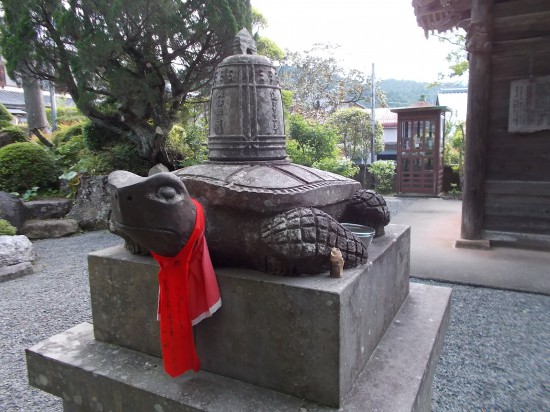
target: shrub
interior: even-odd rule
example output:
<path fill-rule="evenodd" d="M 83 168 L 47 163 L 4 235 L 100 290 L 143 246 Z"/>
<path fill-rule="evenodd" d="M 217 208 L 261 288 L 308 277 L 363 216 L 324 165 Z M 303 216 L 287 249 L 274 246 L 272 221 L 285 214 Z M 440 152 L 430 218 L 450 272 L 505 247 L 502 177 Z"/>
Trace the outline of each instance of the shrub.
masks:
<path fill-rule="evenodd" d="M 80 123 L 87 119 L 82 113 L 80 113 L 76 107 L 72 106 L 58 106 L 56 112 L 56 123 L 61 126 L 64 125 L 72 125 L 76 123 Z M 50 122 L 52 121 L 50 108 L 46 108 L 46 113 L 47 117 Z"/>
<path fill-rule="evenodd" d="M 206 144 L 208 131 L 206 125 L 198 123 L 190 123 L 185 128 L 180 125 L 174 125 L 168 136 L 167 143 L 167 149 L 169 156 L 175 160 L 174 163 L 180 167 L 185 167 L 200 163 L 207 159 L 207 146 Z"/>
<path fill-rule="evenodd" d="M 57 131 L 52 135 L 52 140 L 55 146 L 59 146 L 64 143 L 69 141 L 73 136 L 82 135 L 83 131 L 83 127 L 86 121 L 83 121 L 76 123 L 69 126 L 61 125 Z"/>
<path fill-rule="evenodd" d="M 334 128 L 316 122 L 305 118 L 298 114 L 293 114 L 288 117 L 289 125 L 289 139 L 287 139 L 287 149 L 289 156 L 294 163 L 310 166 L 314 163 L 326 158 L 338 157 L 338 151 L 337 147 L 338 135 Z"/>
<path fill-rule="evenodd" d="M 323 170 L 341 175 L 350 178 L 354 176 L 358 173 L 359 169 L 350 159 L 344 157 L 342 158 L 325 158 L 313 164 L 313 167 Z"/>
<path fill-rule="evenodd" d="M 121 141 L 121 136 L 117 133 L 105 127 L 87 120 L 83 126 L 82 130 L 82 134 L 87 147 L 91 150 L 97 152 L 101 151 L 101 150 L 106 147 L 114 144 Z"/>
<path fill-rule="evenodd" d="M 2 219 L 0 219 L 0 235 L 5 235 L 12 236 L 16 234 L 17 229 L 13 226 L 6 220 Z"/>
<path fill-rule="evenodd" d="M 10 122 L 6 120 L 1 120 L 0 118 L 0 130 L 3 129 L 11 127 L 13 127 L 13 124 Z"/>
<path fill-rule="evenodd" d="M 2 127 L 0 131 L 0 135 L 2 136 L 2 140 L 8 141 L 13 143 L 22 142 L 28 142 L 27 135 L 22 129 L 10 124 L 10 126 L 6 127 Z"/>
<path fill-rule="evenodd" d="M 0 121 L 7 121 L 5 122 L 11 123 L 11 121 L 13 117 L 9 112 L 4 105 L 0 103 Z"/>
<path fill-rule="evenodd" d="M 56 187 L 58 183 L 58 178 L 59 172 L 53 155 L 37 144 L 27 142 L 25 143 L 16 143 L 10 144 L 0 149 L 0 189 L 9 192 L 23 192 L 36 186 L 43 188 Z"/>
<path fill-rule="evenodd" d="M 375 179 L 375 187 L 378 192 L 382 194 L 390 193 L 393 189 L 393 185 L 395 174 L 395 162 L 390 160 L 379 160 L 367 166 L 369 171 L 369 172 L 373 174 Z"/>
<path fill-rule="evenodd" d="M 139 175 L 146 176 L 150 167 L 149 163 L 139 155 L 136 146 L 130 143 L 120 143 L 113 146 L 110 150 L 110 159 L 109 172 L 116 170 L 125 170 Z"/>

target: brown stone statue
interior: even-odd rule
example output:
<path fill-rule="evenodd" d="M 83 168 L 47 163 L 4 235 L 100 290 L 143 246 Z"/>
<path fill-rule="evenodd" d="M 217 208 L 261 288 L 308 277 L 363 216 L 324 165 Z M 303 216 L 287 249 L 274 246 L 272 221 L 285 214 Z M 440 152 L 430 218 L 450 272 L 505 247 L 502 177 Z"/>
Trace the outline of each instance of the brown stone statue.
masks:
<path fill-rule="evenodd" d="M 217 68 L 212 91 L 209 142 L 209 161 L 170 173 L 161 173 L 144 178 L 121 171 L 114 172 L 108 177 L 112 203 L 112 228 L 125 238 L 132 252 L 151 250 L 161 255 L 172 256 L 184 245 L 194 224 L 195 213 L 189 194 L 204 206 L 207 220 L 206 237 L 214 264 L 246 267 L 281 275 L 313 274 L 330 270 L 331 249 L 337 248 L 341 251 L 346 269 L 367 263 L 367 251 L 361 240 L 338 222 L 342 221 L 370 226 L 376 229 L 376 236 L 382 235 L 390 217 L 384 198 L 372 191 L 362 190 L 359 182 L 331 173 L 290 163 L 286 155 L 284 125 L 280 88 L 275 70 L 268 59 L 255 54 L 255 45 L 249 33 L 245 29 L 236 36 L 235 48 L 239 53 L 225 59 Z"/>

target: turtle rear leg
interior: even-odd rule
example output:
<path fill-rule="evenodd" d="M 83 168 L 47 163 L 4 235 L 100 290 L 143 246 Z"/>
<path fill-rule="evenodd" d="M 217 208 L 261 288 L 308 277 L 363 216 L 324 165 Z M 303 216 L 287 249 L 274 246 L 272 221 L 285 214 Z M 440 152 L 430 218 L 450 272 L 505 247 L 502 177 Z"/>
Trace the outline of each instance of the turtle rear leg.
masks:
<path fill-rule="evenodd" d="M 298 207 L 271 217 L 263 219 L 261 227 L 261 240 L 264 253 L 264 271 L 282 275 L 314 274 L 330 270 L 330 250 L 335 247 L 341 250 L 346 269 L 367 263 L 367 250 L 362 241 L 350 231 L 341 226 L 339 222 L 329 215 L 315 208 Z"/>
<path fill-rule="evenodd" d="M 374 191 L 364 189 L 358 191 L 348 200 L 343 214 L 340 220 L 344 222 L 354 223 L 371 227 L 376 231 L 375 237 L 383 236 L 385 232 L 384 228 L 390 221 L 390 213 L 385 200 L 381 195 Z"/>

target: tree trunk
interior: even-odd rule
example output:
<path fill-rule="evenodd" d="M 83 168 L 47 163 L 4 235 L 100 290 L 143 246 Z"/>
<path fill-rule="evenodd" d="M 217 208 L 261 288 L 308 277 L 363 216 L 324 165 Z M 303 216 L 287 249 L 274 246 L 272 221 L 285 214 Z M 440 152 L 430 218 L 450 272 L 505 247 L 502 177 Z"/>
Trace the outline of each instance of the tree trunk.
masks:
<path fill-rule="evenodd" d="M 49 141 L 42 136 L 41 131 L 46 131 L 49 126 L 46 116 L 43 94 L 37 79 L 22 72 L 21 76 L 24 93 L 25 107 L 27 114 L 27 120 L 29 131 L 37 136 L 42 143 L 49 147 L 53 146 Z"/>

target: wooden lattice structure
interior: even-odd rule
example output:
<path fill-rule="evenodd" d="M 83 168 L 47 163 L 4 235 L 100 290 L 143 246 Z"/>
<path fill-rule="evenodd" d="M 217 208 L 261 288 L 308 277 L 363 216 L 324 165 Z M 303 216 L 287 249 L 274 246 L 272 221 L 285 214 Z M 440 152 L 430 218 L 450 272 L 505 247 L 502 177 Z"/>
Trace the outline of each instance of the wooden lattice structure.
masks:
<path fill-rule="evenodd" d="M 443 156 L 446 107 L 431 105 L 422 100 L 408 107 L 391 110 L 398 114 L 397 144 L 397 194 L 408 194 L 432 196 L 441 195 L 443 183 Z"/>

